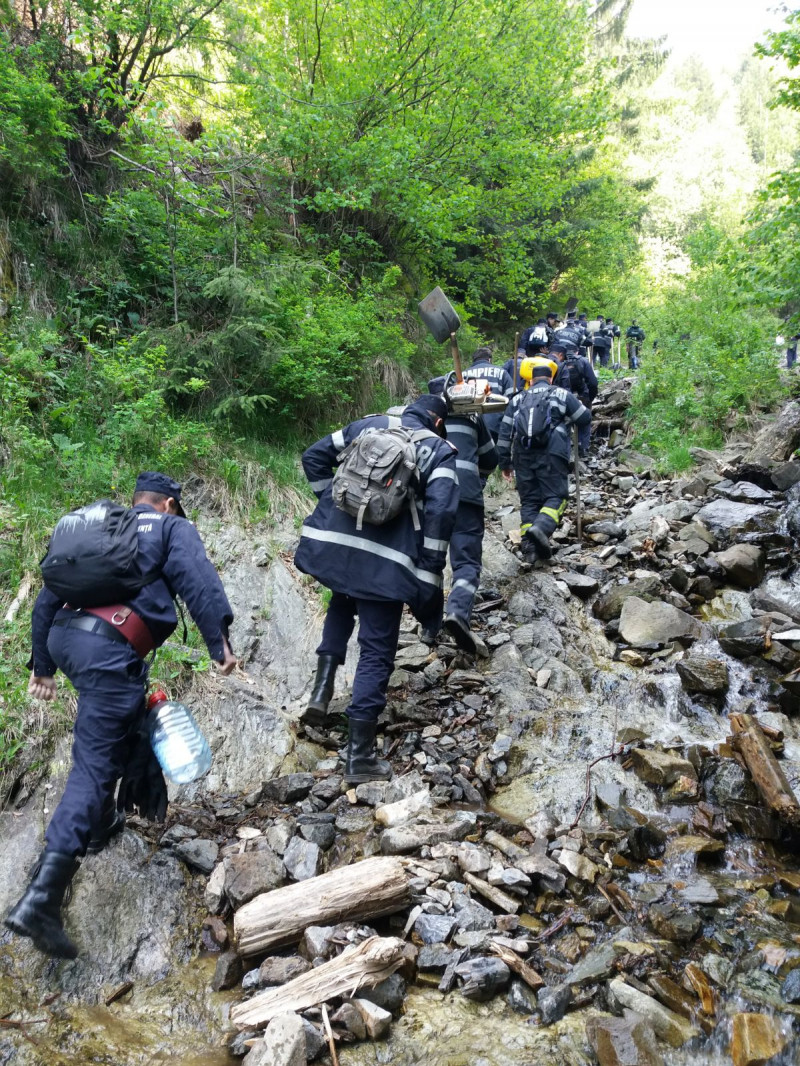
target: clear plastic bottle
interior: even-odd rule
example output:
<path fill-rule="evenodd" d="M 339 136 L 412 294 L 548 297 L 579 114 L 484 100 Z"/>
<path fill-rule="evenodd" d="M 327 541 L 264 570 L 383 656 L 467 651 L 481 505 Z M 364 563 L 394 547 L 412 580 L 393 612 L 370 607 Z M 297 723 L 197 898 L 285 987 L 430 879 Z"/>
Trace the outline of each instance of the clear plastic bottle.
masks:
<path fill-rule="evenodd" d="M 179 702 L 169 700 L 163 691 L 157 690 L 148 697 L 148 726 L 151 745 L 165 775 L 176 784 L 185 784 L 195 780 L 207 772 L 211 765 L 212 755 L 207 741 L 188 708 Z"/>

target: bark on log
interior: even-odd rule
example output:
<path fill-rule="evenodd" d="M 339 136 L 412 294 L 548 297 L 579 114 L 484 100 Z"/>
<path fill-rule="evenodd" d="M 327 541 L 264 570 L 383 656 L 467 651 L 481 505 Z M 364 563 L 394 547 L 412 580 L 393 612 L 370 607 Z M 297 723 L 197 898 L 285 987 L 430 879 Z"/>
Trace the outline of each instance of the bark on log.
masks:
<path fill-rule="evenodd" d="M 781 818 L 794 825 L 800 824 L 800 805 L 773 752 L 769 741 L 758 723 L 750 714 L 734 714 L 729 718 L 734 735 L 731 739 L 731 745 L 741 753 L 756 786 L 765 804 Z"/>
<path fill-rule="evenodd" d="M 22 581 L 15 597 L 8 609 L 4 617 L 4 623 L 11 623 L 15 618 L 21 606 L 27 598 L 31 590 L 32 584 L 32 579 L 31 575 L 26 575 Z"/>
<path fill-rule="evenodd" d="M 521 901 L 512 897 L 503 891 L 471 873 L 466 872 L 463 879 L 478 892 L 500 909 L 510 914 L 516 914 L 520 909 Z"/>
<path fill-rule="evenodd" d="M 232 1007 L 231 1022 L 240 1029 L 259 1028 L 269 1023 L 274 1017 L 289 1012 L 297 1013 L 343 995 L 354 996 L 359 989 L 373 987 L 394 973 L 405 961 L 407 944 L 398 938 L 383 938 L 371 937 L 355 948 L 279 987 L 269 989 L 247 1001 Z"/>
<path fill-rule="evenodd" d="M 401 910 L 408 904 L 410 893 L 408 880 L 401 861 L 393 857 L 375 857 L 337 869 L 324 874 L 259 895 L 236 911 L 234 922 L 236 946 L 240 955 L 247 957 L 298 941 L 308 926 L 318 924 L 335 924 L 347 919 L 371 919 Z"/>

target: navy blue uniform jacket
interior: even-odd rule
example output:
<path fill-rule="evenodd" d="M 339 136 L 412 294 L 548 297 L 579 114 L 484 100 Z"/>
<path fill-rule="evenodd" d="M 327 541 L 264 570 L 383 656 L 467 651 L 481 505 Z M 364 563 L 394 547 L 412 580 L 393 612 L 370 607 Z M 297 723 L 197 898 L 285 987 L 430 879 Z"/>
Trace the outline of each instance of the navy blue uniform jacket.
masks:
<path fill-rule="evenodd" d="M 573 424 L 579 427 L 587 425 L 591 419 L 591 413 L 573 393 L 543 382 L 531 386 L 530 391 L 548 390 L 552 430 L 546 447 L 538 450 L 546 454 L 569 460 L 570 452 L 570 429 Z M 501 470 L 510 470 L 512 465 L 512 448 L 514 437 L 514 419 L 528 391 L 517 394 L 511 402 L 502 422 L 497 446 Z"/>
<path fill-rule="evenodd" d="M 511 376 L 504 367 L 495 365 L 485 359 L 475 361 L 463 374 L 465 380 L 478 380 L 487 382 L 492 393 L 509 397 L 513 396 L 514 388 Z M 503 415 L 502 411 L 481 415 L 490 434 L 497 434 Z M 465 499 L 462 490 L 462 501 Z"/>
<path fill-rule="evenodd" d="M 358 599 L 404 602 L 414 611 L 423 608 L 441 584 L 449 542 L 455 520 L 459 497 L 456 452 L 452 445 L 434 434 L 415 443 L 420 480 L 416 501 L 422 529 L 415 531 L 410 507 L 382 526 L 365 523 L 359 532 L 356 528 L 356 519 L 338 508 L 332 500 L 331 483 L 340 452 L 367 427 L 384 428 L 398 423 L 411 430 L 432 429 L 432 421 L 420 404 L 411 404 L 399 418 L 387 415 L 372 415 L 352 423 L 311 445 L 302 456 L 303 468 L 312 488 L 319 498 L 315 511 L 304 523 L 294 565 L 331 590 Z"/>
<path fill-rule="evenodd" d="M 175 631 L 178 621 L 175 606 L 170 589 L 184 601 L 206 644 L 212 660 L 223 661 L 223 641 L 233 620 L 233 613 L 216 569 L 208 558 L 200 536 L 193 524 L 183 517 L 153 511 L 151 503 L 139 503 L 132 508 L 139 514 L 138 535 L 138 556 L 144 573 L 158 568 L 164 576 L 142 588 L 134 597 L 124 602 L 146 623 L 158 647 Z M 57 669 L 47 651 L 47 638 L 54 619 L 64 603 L 44 586 L 37 599 L 33 611 L 33 672 L 38 676 L 52 676 Z"/>

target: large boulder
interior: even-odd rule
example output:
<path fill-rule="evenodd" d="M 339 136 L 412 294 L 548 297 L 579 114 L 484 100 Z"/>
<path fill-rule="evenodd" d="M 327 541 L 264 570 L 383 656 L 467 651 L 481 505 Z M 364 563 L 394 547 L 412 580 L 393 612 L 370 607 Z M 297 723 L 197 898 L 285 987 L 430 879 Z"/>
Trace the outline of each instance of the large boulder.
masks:
<path fill-rule="evenodd" d="M 784 463 L 789 460 L 800 445 L 800 403 L 795 401 L 787 404 L 783 409 L 775 422 L 770 423 L 759 433 L 746 457 L 746 462 L 770 470 L 775 464 Z"/>
<path fill-rule="evenodd" d="M 649 600 L 659 596 L 661 591 L 661 582 L 658 576 L 654 574 L 626 584 L 615 584 L 600 596 L 595 602 L 592 607 L 593 614 L 602 621 L 606 622 L 619 617 L 626 600 L 632 597 Z"/>
<path fill-rule="evenodd" d="M 685 690 L 689 693 L 694 694 L 723 695 L 729 687 L 729 674 L 727 665 L 724 661 L 704 656 L 695 655 L 685 658 L 675 665 Z"/>
<path fill-rule="evenodd" d="M 752 544 L 738 543 L 721 552 L 715 553 L 714 557 L 724 569 L 726 577 L 734 584 L 747 589 L 755 588 L 764 580 L 766 560 L 763 549 Z"/>
<path fill-rule="evenodd" d="M 672 605 L 661 602 L 648 603 L 643 599 L 634 596 L 625 600 L 621 611 L 619 629 L 622 640 L 633 647 L 643 647 L 666 644 L 673 640 L 693 640 L 701 635 L 702 627 L 697 620 Z"/>
<path fill-rule="evenodd" d="M 769 532 L 773 530 L 778 518 L 778 512 L 770 508 L 760 505 L 737 502 L 723 498 L 718 498 L 704 505 L 697 513 L 697 518 L 723 542 L 734 540 L 741 534 L 753 532 Z"/>

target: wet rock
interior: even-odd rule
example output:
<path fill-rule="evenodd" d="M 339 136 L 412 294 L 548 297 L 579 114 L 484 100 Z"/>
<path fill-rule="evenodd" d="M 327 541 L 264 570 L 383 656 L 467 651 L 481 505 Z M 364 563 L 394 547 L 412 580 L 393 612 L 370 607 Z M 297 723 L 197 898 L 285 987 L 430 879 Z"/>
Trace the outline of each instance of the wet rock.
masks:
<path fill-rule="evenodd" d="M 626 600 L 632 597 L 648 600 L 660 595 L 661 589 L 661 583 L 657 575 L 640 579 L 627 584 L 621 584 L 615 585 L 601 595 L 592 606 L 592 613 L 600 620 L 606 622 L 619 617 Z"/>
<path fill-rule="evenodd" d="M 599 586 L 597 580 L 587 575 L 576 573 L 568 570 L 566 573 L 559 575 L 560 579 L 564 581 L 572 594 L 582 599 L 586 599 L 592 595 L 597 591 Z"/>
<path fill-rule="evenodd" d="M 747 503 L 763 503 L 771 501 L 775 498 L 775 493 L 749 481 L 742 480 L 735 482 L 725 479 L 716 483 L 711 490 L 713 494 L 721 495 L 731 500 Z"/>
<path fill-rule="evenodd" d="M 205 839 L 188 839 L 175 844 L 173 851 L 179 858 L 193 868 L 205 874 L 210 874 L 216 865 L 219 853 L 219 847 L 215 842 Z"/>
<path fill-rule="evenodd" d="M 303 1022 L 306 1041 L 306 1057 L 309 1062 L 313 1061 L 319 1057 L 323 1051 L 328 1049 L 328 1043 L 326 1037 L 320 1028 L 313 1024 L 307 1019 L 303 1017 Z"/>
<path fill-rule="evenodd" d="M 426 846 L 446 841 L 462 840 L 470 831 L 474 824 L 472 820 L 455 817 L 450 820 L 399 826 L 384 831 L 381 836 L 381 851 L 387 855 L 406 854 Z"/>
<path fill-rule="evenodd" d="M 727 665 L 724 661 L 703 656 L 693 655 L 683 659 L 676 664 L 676 669 L 681 679 L 684 688 L 687 692 L 714 695 L 723 695 L 729 688 L 729 674 Z"/>
<path fill-rule="evenodd" d="M 574 851 L 562 850 L 558 856 L 557 862 L 573 876 L 593 884 L 600 871 L 599 867 L 586 857 Z"/>
<path fill-rule="evenodd" d="M 642 599 L 634 596 L 625 600 L 621 611 L 619 628 L 621 637 L 626 643 L 639 648 L 651 645 L 662 645 L 676 639 L 695 639 L 701 635 L 702 627 L 696 619 L 669 604 L 661 602 L 649 603 Z"/>
<path fill-rule="evenodd" d="M 467 899 L 461 906 L 457 900 L 456 905 L 458 909 L 457 918 L 458 929 L 462 932 L 477 932 L 495 928 L 495 919 L 493 913 L 485 907 L 476 901 Z"/>
<path fill-rule="evenodd" d="M 656 1046 L 656 1038 L 653 1028 L 644 1018 L 632 1011 L 626 1009 L 623 1018 L 595 1015 L 590 1016 L 586 1024 L 586 1036 L 597 1057 L 599 1066 L 663 1066 L 664 1060 Z"/>
<path fill-rule="evenodd" d="M 778 513 L 762 505 L 740 503 L 720 498 L 705 505 L 698 511 L 697 516 L 720 540 L 727 542 L 733 540 L 742 533 L 757 532 L 766 532 L 775 526 Z"/>
<path fill-rule="evenodd" d="M 385 804 L 376 808 L 375 813 L 375 821 L 389 828 L 403 824 L 409 821 L 425 810 L 429 810 L 432 805 L 430 792 L 427 788 L 415 793 L 408 797 L 389 804 Z"/>
<path fill-rule="evenodd" d="M 404 979 L 399 973 L 395 973 L 371 988 L 360 990 L 360 998 L 368 1000 L 392 1014 L 398 1014 L 402 1007 L 406 990 L 406 983 Z"/>
<path fill-rule="evenodd" d="M 622 978 L 615 978 L 608 986 L 610 997 L 621 1008 L 628 1008 L 645 1018 L 659 1037 L 674 1047 L 679 1047 L 700 1034 L 699 1030 L 687 1020 L 665 1007 L 652 997 L 627 984 Z"/>
<path fill-rule="evenodd" d="M 796 968 L 789 973 L 784 982 L 781 988 L 781 997 L 788 1003 L 800 1003 L 800 968 Z"/>
<path fill-rule="evenodd" d="M 417 960 L 417 967 L 420 972 L 444 973 L 453 960 L 455 951 L 443 944 L 438 943 L 425 946 L 420 950 Z"/>
<path fill-rule="evenodd" d="M 659 858 L 664 852 L 668 835 L 662 830 L 650 823 L 646 823 L 629 831 L 626 838 L 630 856 L 638 862 L 644 862 L 650 859 Z"/>
<path fill-rule="evenodd" d="M 572 994 L 570 986 L 566 984 L 541 988 L 537 994 L 537 1004 L 543 1026 L 551 1025 L 563 1018 L 571 1002 Z"/>
<path fill-rule="evenodd" d="M 208 917 L 204 920 L 201 932 L 201 941 L 204 948 L 211 951 L 224 950 L 228 947 L 229 939 L 229 935 L 228 930 L 224 922 L 219 918 L 213 915 Z"/>
<path fill-rule="evenodd" d="M 800 404 L 791 401 L 783 407 L 775 421 L 767 425 L 759 432 L 745 458 L 747 463 L 769 470 L 775 463 L 785 462 L 791 458 L 800 444 Z"/>
<path fill-rule="evenodd" d="M 700 878 L 690 883 L 686 888 L 679 890 L 678 894 L 684 902 L 691 905 L 706 906 L 717 905 L 720 901 L 720 897 L 716 888 L 706 878 Z"/>
<path fill-rule="evenodd" d="M 267 1027 L 262 1041 L 255 1045 L 243 1061 L 243 1066 L 306 1066 L 307 1059 L 305 1026 L 302 1017 L 293 1013 L 288 1013 L 274 1018 Z"/>
<path fill-rule="evenodd" d="M 282 861 L 269 849 L 251 851 L 229 857 L 225 861 L 225 894 L 233 906 L 237 908 L 260 894 L 278 887 L 284 881 L 284 870 Z"/>
<path fill-rule="evenodd" d="M 699 859 L 701 858 L 711 859 L 722 854 L 725 849 L 724 841 L 697 835 L 688 834 L 671 838 L 668 843 L 666 851 L 666 859 L 672 859 L 681 855 L 693 855 Z"/>
<path fill-rule="evenodd" d="M 442 943 L 448 939 L 456 925 L 456 918 L 452 916 L 421 913 L 414 923 L 414 932 L 421 942 L 426 945 L 432 945 Z"/>
<path fill-rule="evenodd" d="M 302 975 L 311 969 L 311 964 L 305 959 L 299 956 L 284 957 L 279 956 L 265 958 L 258 970 L 260 987 L 279 986 Z"/>
<path fill-rule="evenodd" d="M 772 618 L 769 614 L 755 618 L 751 618 L 726 626 L 720 630 L 718 638 L 723 651 L 736 658 L 746 658 L 753 655 L 759 655 L 767 650 L 766 633 L 773 627 Z"/>
<path fill-rule="evenodd" d="M 392 1017 L 391 1013 L 369 999 L 359 998 L 352 1001 L 362 1017 L 368 1037 L 373 1040 L 381 1039 L 388 1034 L 391 1026 Z"/>
<path fill-rule="evenodd" d="M 269 847 L 278 855 L 282 856 L 294 835 L 296 826 L 294 819 L 281 819 L 267 828 L 265 835 Z"/>
<path fill-rule="evenodd" d="M 511 978 L 511 972 L 507 965 L 498 958 L 478 957 L 459 964 L 455 968 L 456 975 L 464 981 L 461 991 L 466 998 L 480 1002 L 488 1001 L 496 994 L 506 988 Z"/>
<path fill-rule="evenodd" d="M 299 953 L 308 960 L 312 961 L 318 958 L 324 958 L 330 953 L 336 931 L 336 926 L 310 926 L 306 928 L 298 949 Z"/>
<path fill-rule="evenodd" d="M 640 779 L 649 784 L 664 786 L 669 786 L 683 776 L 696 779 L 696 775 L 693 765 L 687 760 L 675 755 L 653 749 L 636 748 L 630 751 L 634 771 Z"/>
<path fill-rule="evenodd" d="M 751 589 L 761 584 L 764 578 L 766 559 L 763 549 L 751 544 L 737 543 L 726 550 L 715 554 L 714 558 L 722 566 L 729 581 L 742 588 Z"/>
<path fill-rule="evenodd" d="M 795 460 L 780 465 L 771 471 L 771 478 L 773 483 L 779 491 L 784 492 L 800 481 L 800 462 Z"/>
<path fill-rule="evenodd" d="M 336 839 L 336 833 L 335 826 L 330 823 L 316 822 L 300 825 L 300 832 L 304 839 L 311 842 L 323 851 L 328 850 L 334 843 Z"/>
<path fill-rule="evenodd" d="M 702 920 L 694 912 L 672 905 L 666 905 L 656 904 L 648 909 L 648 920 L 655 931 L 662 937 L 669 940 L 681 942 L 688 942 L 698 935 L 702 927 Z"/>
<path fill-rule="evenodd" d="M 213 870 L 206 885 L 204 896 L 205 903 L 209 911 L 213 914 L 218 914 L 223 909 L 225 898 L 225 894 L 224 890 L 226 875 L 225 862 L 220 862 Z"/>
<path fill-rule="evenodd" d="M 762 1066 L 785 1047 L 786 1039 L 781 1032 L 778 1020 L 772 1016 L 755 1013 L 739 1013 L 734 1016 L 730 1050 L 734 1066 Z"/>
<path fill-rule="evenodd" d="M 212 979 L 212 989 L 217 992 L 232 988 L 240 982 L 244 972 L 242 960 L 235 951 L 229 950 L 220 955 L 216 965 L 214 975 Z"/>
<path fill-rule="evenodd" d="M 297 881 L 305 880 L 315 876 L 320 872 L 322 861 L 322 856 L 319 846 L 314 842 L 298 837 L 294 837 L 284 853 L 283 861 L 287 871 Z"/>
<path fill-rule="evenodd" d="M 419 642 L 408 646 L 399 650 L 395 660 L 395 667 L 407 670 L 420 670 L 425 666 L 432 654 L 431 648 L 421 642 Z"/>
<path fill-rule="evenodd" d="M 731 804 L 742 804 L 753 805 L 759 803 L 759 794 L 749 774 L 734 758 L 718 760 L 705 768 L 704 781 L 705 792 L 709 800 L 727 809 Z"/>
<path fill-rule="evenodd" d="M 315 783 L 312 773 L 295 773 L 279 777 L 266 782 L 263 787 L 263 798 L 279 803 L 289 803 L 304 799 L 310 792 Z"/>
<path fill-rule="evenodd" d="M 530 1015 L 536 1012 L 538 1007 L 536 995 L 532 989 L 522 981 L 513 980 L 507 998 L 507 1002 L 510 1008 L 516 1012 L 525 1015 Z"/>
<path fill-rule="evenodd" d="M 612 943 L 606 943 L 588 952 L 574 967 L 568 976 L 569 983 L 578 986 L 586 984 L 593 984 L 610 977 L 613 972 L 616 953 Z"/>
<path fill-rule="evenodd" d="M 389 782 L 383 781 L 374 781 L 360 784 L 356 787 L 356 797 L 360 803 L 364 803 L 376 808 L 381 806 L 386 803 L 386 795 Z"/>
<path fill-rule="evenodd" d="M 345 1001 L 330 1019 L 334 1024 L 347 1030 L 357 1040 L 366 1040 L 367 1032 L 363 1016 L 354 1003 Z"/>

